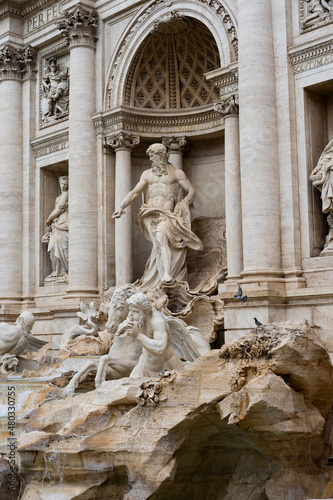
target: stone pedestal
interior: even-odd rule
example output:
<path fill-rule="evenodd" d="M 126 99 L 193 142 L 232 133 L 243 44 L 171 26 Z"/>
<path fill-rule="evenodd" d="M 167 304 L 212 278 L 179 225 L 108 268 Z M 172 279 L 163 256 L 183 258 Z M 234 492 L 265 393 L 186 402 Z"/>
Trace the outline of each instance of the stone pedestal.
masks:
<path fill-rule="evenodd" d="M 95 79 L 95 34 L 97 23 L 97 14 L 93 11 L 88 11 L 79 4 L 73 10 L 65 12 L 65 18 L 56 24 L 65 37 L 69 45 L 70 51 L 70 70 L 71 78 L 70 82 L 69 115 L 69 288 L 67 293 L 77 296 L 97 294 L 97 173 L 95 128 L 92 119 L 96 104 Z"/>
<path fill-rule="evenodd" d="M 117 209 L 120 204 L 125 197 L 132 189 L 131 162 L 131 152 L 134 146 L 138 144 L 140 140 L 139 136 L 134 136 L 123 133 L 120 133 L 106 138 L 106 145 L 115 152 L 116 156 L 115 175 L 115 208 Z M 122 286 L 133 281 L 132 239 L 132 207 L 128 206 L 125 213 L 121 218 L 115 220 L 115 264 L 116 286 Z"/>

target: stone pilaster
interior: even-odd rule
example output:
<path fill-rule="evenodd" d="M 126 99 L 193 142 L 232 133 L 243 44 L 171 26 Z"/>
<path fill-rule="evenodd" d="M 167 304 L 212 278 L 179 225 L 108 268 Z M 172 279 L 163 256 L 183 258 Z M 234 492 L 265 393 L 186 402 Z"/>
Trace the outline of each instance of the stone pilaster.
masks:
<path fill-rule="evenodd" d="M 134 136 L 120 132 L 120 133 L 110 136 L 105 139 L 105 144 L 116 153 L 115 178 L 115 208 L 117 209 L 120 204 L 127 194 L 132 188 L 131 161 L 131 153 L 134 146 L 139 144 L 140 140 L 139 136 Z M 115 263 L 116 285 L 121 286 L 127 283 L 131 283 L 133 278 L 132 243 L 132 206 L 126 207 L 126 212 L 121 218 L 115 221 Z"/>
<path fill-rule="evenodd" d="M 22 204 L 23 190 L 23 145 L 22 100 L 22 82 L 25 74 L 33 71 L 35 60 L 35 54 L 31 48 L 19 49 L 8 44 L 0 50 L 0 114 L 1 118 L 0 137 L 0 229 L 0 298 L 5 302 L 14 302 L 22 298 L 22 254 L 23 208 Z"/>
<path fill-rule="evenodd" d="M 97 183 L 96 138 L 92 115 L 95 111 L 96 101 L 95 76 L 95 48 L 97 20 L 97 12 L 89 11 L 82 4 L 78 4 L 73 8 L 66 11 L 63 18 L 56 24 L 67 41 L 70 51 L 70 75 L 71 73 L 69 104 L 69 286 L 68 293 L 75 295 L 91 295 L 97 293 Z"/>
<path fill-rule="evenodd" d="M 238 0 L 239 22 L 238 28 L 239 42 L 239 53 L 240 149 L 242 192 L 243 248 L 244 268 L 242 275 L 245 280 L 254 281 L 275 280 L 281 278 L 280 212 L 279 191 L 279 174 L 278 165 L 275 80 L 271 6 L 271 2 L 266 0 Z"/>
<path fill-rule="evenodd" d="M 25 65 L 23 73 L 22 96 L 23 143 L 23 194 L 22 198 L 23 208 L 23 228 L 22 232 L 23 244 L 23 253 L 22 296 L 25 301 L 31 301 L 36 291 L 36 249 L 35 184 L 36 180 L 35 163 L 35 157 L 33 149 L 31 145 L 31 138 L 36 136 L 36 88 L 37 84 L 36 73 L 36 58 L 37 54 L 31 46 L 25 46 L 24 51 Z"/>
<path fill-rule="evenodd" d="M 228 271 L 227 282 L 234 282 L 240 279 L 240 274 L 243 268 L 242 222 L 241 199 L 241 185 L 240 164 L 239 141 L 239 118 L 238 114 L 239 108 L 239 101 L 238 96 L 234 94 L 223 99 L 219 102 L 215 103 L 214 108 L 217 111 L 225 118 L 225 201 L 226 223 L 227 264 Z"/>

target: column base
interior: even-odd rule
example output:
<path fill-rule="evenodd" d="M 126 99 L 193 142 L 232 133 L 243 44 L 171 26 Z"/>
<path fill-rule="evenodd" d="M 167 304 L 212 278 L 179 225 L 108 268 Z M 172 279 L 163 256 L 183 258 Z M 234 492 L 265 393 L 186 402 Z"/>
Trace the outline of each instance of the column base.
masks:
<path fill-rule="evenodd" d="M 283 278 L 285 273 L 280 269 L 262 269 L 248 270 L 244 269 L 240 274 L 242 279 L 242 283 L 271 282 L 284 282 Z"/>
<path fill-rule="evenodd" d="M 99 292 L 98 288 L 93 287 L 89 288 L 85 287 L 71 287 L 67 288 L 66 293 L 63 297 L 65 299 L 69 298 L 71 299 L 75 297 L 82 299 L 86 299 L 90 297 L 94 300 L 96 300 L 99 296 Z"/>

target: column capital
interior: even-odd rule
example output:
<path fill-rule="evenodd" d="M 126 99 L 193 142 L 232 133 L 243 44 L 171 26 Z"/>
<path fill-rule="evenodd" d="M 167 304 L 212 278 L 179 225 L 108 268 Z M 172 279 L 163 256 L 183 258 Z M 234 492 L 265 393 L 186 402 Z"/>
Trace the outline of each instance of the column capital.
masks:
<path fill-rule="evenodd" d="M 29 45 L 23 48 L 17 48 L 7 43 L 0 51 L 0 81 L 5 80 L 18 80 L 20 81 L 25 78 L 30 78 L 34 76 L 36 72 L 35 65 L 36 67 L 36 57 L 37 55 L 33 48 Z"/>
<path fill-rule="evenodd" d="M 97 40 L 96 33 L 98 14 L 96 10 L 89 10 L 79 3 L 72 8 L 65 11 L 63 16 L 56 24 L 58 28 L 65 38 L 70 48 L 77 46 L 82 46 L 95 47 L 95 41 Z"/>
<path fill-rule="evenodd" d="M 187 148 L 188 150 L 188 141 L 186 137 L 186 136 L 179 137 L 173 136 L 171 137 L 166 137 L 162 138 L 162 144 L 168 149 L 168 153 L 183 154 L 183 153 Z"/>
<path fill-rule="evenodd" d="M 238 115 L 239 113 L 239 98 L 238 94 L 233 94 L 229 96 L 214 104 L 214 110 L 220 113 L 221 113 L 221 115 L 225 117 L 229 116 Z"/>
<path fill-rule="evenodd" d="M 105 138 L 105 145 L 109 148 L 115 152 L 122 150 L 126 150 L 131 151 L 135 146 L 139 144 L 140 140 L 140 136 L 137 136 L 120 132 L 120 133 L 109 136 Z"/>

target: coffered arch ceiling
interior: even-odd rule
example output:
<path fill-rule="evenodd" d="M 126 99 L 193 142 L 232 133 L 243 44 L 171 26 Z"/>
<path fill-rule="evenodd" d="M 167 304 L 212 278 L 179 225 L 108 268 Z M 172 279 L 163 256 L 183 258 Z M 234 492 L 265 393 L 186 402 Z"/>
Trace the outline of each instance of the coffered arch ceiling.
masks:
<path fill-rule="evenodd" d="M 204 74 L 220 67 L 221 63 L 218 49 L 215 39 L 207 27 L 197 19 L 176 15 L 164 22 L 158 23 L 153 31 L 143 40 L 135 54 L 128 73 L 124 93 L 124 104 L 137 108 L 161 110 L 188 108 L 195 108 L 206 105 L 219 97 L 217 89 L 209 82 L 205 80 Z"/>

